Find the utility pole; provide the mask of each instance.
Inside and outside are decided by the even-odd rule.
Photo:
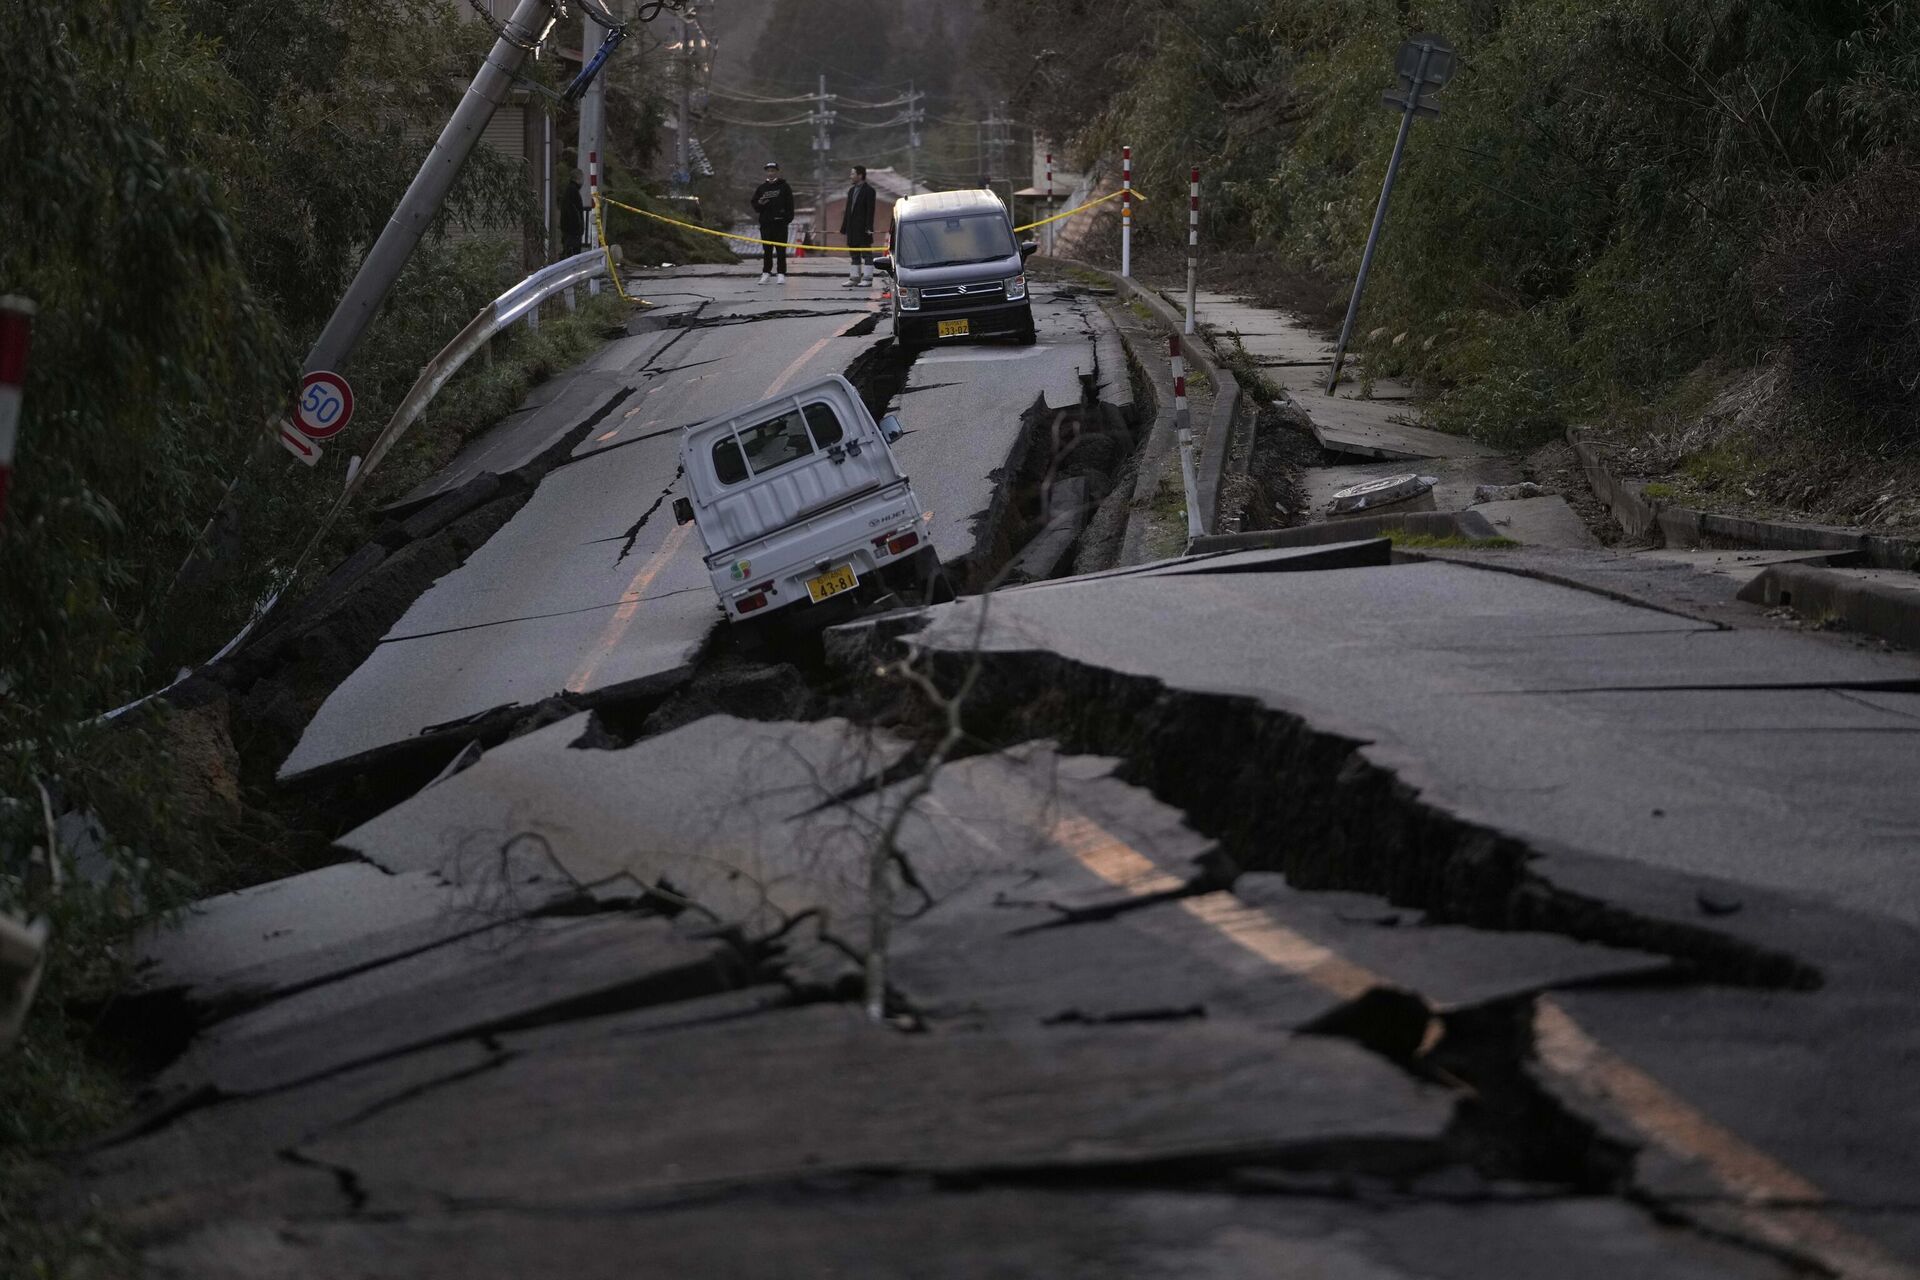
[[[918,127],[925,117],[924,111],[919,108],[918,103],[926,94],[917,91],[910,79],[907,100],[906,119],[908,127],[909,165],[909,195],[917,189],[917,176],[919,153],[923,141]]]
[[[1002,115],[1003,102],[990,108],[986,124],[987,150],[989,159],[988,188],[992,189],[993,183],[1006,174],[1005,163],[1005,151],[1007,140],[1004,131],[1009,122]]]
[[[578,154],[586,169],[589,203],[595,207],[589,209],[586,231],[586,243],[590,249],[601,244],[597,211],[604,132],[603,128],[606,78],[603,74],[596,77],[580,101],[579,116]],[[586,66],[606,37],[608,31],[583,13],[581,45],[582,67]],[[597,297],[601,287],[599,277],[589,281],[589,293]]]
[[[496,42],[390,220],[362,262],[357,274],[304,361],[303,372],[337,369],[346,362],[447,195],[498,106],[504,101],[523,62],[551,25],[548,0],[519,0]]]
[[[674,182],[684,193],[690,188],[691,170],[690,118],[692,85],[694,76],[692,5],[681,10],[679,17],[682,64],[678,111],[678,128]]]
[[[830,127],[836,116],[827,106],[829,99],[826,89],[826,78],[823,71],[819,76],[814,110],[809,113],[809,121],[814,127],[812,146],[815,153],[817,194],[814,209],[814,224],[811,228],[815,244],[825,244],[826,238],[824,226],[827,184],[827,160],[831,145]]]

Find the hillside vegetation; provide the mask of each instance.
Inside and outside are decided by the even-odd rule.
[[[1886,0],[1226,0],[1034,6],[991,0],[992,11],[1046,58],[1019,110],[1093,154],[1133,144],[1141,186],[1156,194],[1181,192],[1191,163],[1204,169],[1208,245],[1264,251],[1279,270],[1311,272],[1346,296],[1364,241],[1399,118],[1380,104],[1397,42],[1418,30],[1444,33],[1460,52],[1441,118],[1417,122],[1359,324],[1374,371],[1410,371],[1440,391],[1429,409],[1440,425],[1504,445],[1534,442],[1580,420],[1619,424],[1685,417],[1747,371],[1764,370],[1777,393],[1739,419],[1771,456],[1746,459],[1747,479],[1821,504],[1800,482],[1809,461],[1839,445],[1881,465],[1909,460],[1920,436],[1911,397],[1920,377],[1920,228],[1913,215],[1920,108],[1920,9]],[[1164,198],[1144,206],[1146,235],[1183,239],[1185,202]],[[1754,439],[1710,449],[1756,452]]]

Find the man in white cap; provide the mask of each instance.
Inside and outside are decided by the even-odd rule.
[[[773,280],[784,284],[789,228],[794,216],[794,202],[792,190],[780,173],[780,165],[775,161],[768,161],[764,167],[766,178],[754,191],[751,203],[759,219],[760,240],[771,242],[762,246],[763,270],[760,276],[761,284]]]

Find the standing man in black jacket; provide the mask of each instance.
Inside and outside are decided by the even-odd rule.
[[[778,162],[769,161],[765,166],[766,179],[754,191],[751,202],[759,221],[760,240],[775,242],[763,246],[763,270],[759,280],[762,284],[772,279],[784,284],[786,269],[786,248],[790,226],[794,216],[794,200],[791,188],[781,175]]]
[[[865,166],[855,165],[851,171],[853,182],[847,193],[840,230],[849,248],[849,274],[843,288],[872,286],[871,252],[862,252],[872,247],[876,201],[874,189],[867,181]]]

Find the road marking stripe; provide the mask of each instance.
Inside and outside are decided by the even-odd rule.
[[[576,693],[583,692],[602,663],[620,642],[638,611],[641,596],[670,561],[686,538],[692,525],[677,525],[667,536],[661,545],[641,567],[621,597],[623,602],[594,646],[566,682],[565,691]]]
[[[1544,996],[1537,1001],[1534,1028],[1537,1059],[1549,1071],[1621,1113],[1647,1139],[1680,1159],[1700,1162],[1729,1192],[1756,1201],[1822,1202],[1828,1198],[1819,1187],[1710,1119],[1643,1071],[1597,1043],[1558,1003]],[[1264,912],[1221,893],[1179,899],[1182,910],[1261,958],[1346,1000],[1372,989],[1395,984],[1269,918]],[[1920,1274],[1887,1254],[1878,1244],[1843,1228],[1811,1208],[1752,1206],[1739,1210],[1739,1217],[1757,1236],[1777,1246],[1809,1254],[1851,1280],[1914,1280]],[[1187,883],[1081,814],[1056,819],[1048,837],[1100,878],[1134,896],[1168,893]]]
[[[1544,996],[1535,1004],[1534,1047],[1543,1066],[1622,1116],[1648,1140],[1679,1159],[1704,1165],[1721,1185],[1734,1194],[1752,1201],[1820,1202],[1827,1199],[1825,1191],[1701,1113],[1642,1070],[1596,1042],[1557,1002]],[[1738,1211],[1740,1219],[1760,1237],[1782,1247],[1808,1252],[1843,1276],[1875,1280],[1911,1280],[1917,1273],[1895,1260],[1876,1243],[1835,1224],[1813,1208],[1754,1205]]]
[[[776,394],[816,355],[838,336],[837,332],[820,339],[810,346],[781,372],[763,394],[761,400]]]
[[[601,664],[620,643],[638,610],[639,597],[678,550],[693,526],[683,525],[676,528],[641,568],[621,598],[626,601],[613,617],[594,646],[566,682],[565,691],[576,693],[583,692]],[[809,347],[780,373],[758,399],[774,396],[815,356],[831,342],[838,333],[822,338]]]
[[[1221,894],[1180,899],[1178,904],[1187,913],[1265,961],[1294,974],[1343,999],[1353,999],[1373,988],[1394,984],[1271,919],[1265,912]],[[1057,820],[1049,832],[1050,839],[1107,882],[1137,896],[1179,890],[1186,882],[1164,871],[1132,847],[1082,815]]]

